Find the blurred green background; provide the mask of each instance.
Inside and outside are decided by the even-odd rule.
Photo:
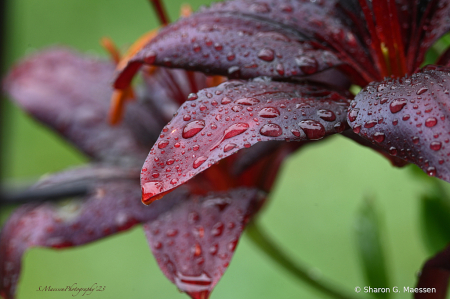
[[[285,162],[269,203],[259,217],[260,223],[266,230],[289,255],[309,266],[311,274],[333,282],[357,298],[368,298],[362,294],[354,294],[354,288],[368,286],[363,265],[364,245],[378,240],[387,273],[387,287],[415,286],[417,273],[426,259],[444,243],[438,241],[431,246],[425,242],[428,231],[423,225],[422,195],[429,194],[435,183],[424,176],[415,176],[409,168],[397,169],[390,166],[389,162],[377,154],[338,135],[303,149]],[[90,294],[91,298],[186,298],[160,272],[148,248],[141,226],[132,230],[83,247],[58,251],[46,249],[32,249],[25,254],[18,298],[70,298],[72,293],[36,292],[39,286],[51,285],[55,287],[77,284],[86,288],[95,283],[106,286],[105,291]],[[9,0],[7,10],[7,36],[5,61],[7,69],[17,60],[34,51],[56,44],[66,45],[94,55],[106,56],[97,41],[104,36],[109,36],[119,45],[129,45],[142,34],[158,25],[155,15],[146,0],[14,0]],[[6,102],[2,129],[3,147],[1,151],[3,183],[10,184],[33,181],[41,175],[84,163],[86,159],[77,151],[54,134],[35,122],[10,103]],[[244,236],[228,269],[211,298],[329,298],[292,277],[269,259]],[[363,238],[368,234],[361,224],[375,217],[376,236],[375,241]],[[166,2],[172,21],[177,18],[180,5],[186,1],[171,0]],[[188,1],[195,8],[213,1]],[[412,298],[403,292],[390,298]],[[0,219],[5,219],[7,212],[3,211]],[[374,258],[375,267],[382,262]],[[375,271],[384,271],[379,266]]]

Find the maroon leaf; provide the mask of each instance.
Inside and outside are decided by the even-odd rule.
[[[143,206],[139,201],[140,196],[139,187],[139,173],[134,170],[101,167],[95,166],[68,171],[48,178],[38,184],[35,188],[45,188],[51,186],[61,186],[84,182],[92,188],[90,194],[84,198],[73,199],[59,203],[27,204],[20,207],[13,213],[5,224],[0,235],[0,289],[0,294],[6,298],[14,298],[21,268],[21,259],[24,252],[31,247],[44,247],[61,248],[82,245],[130,228],[136,224],[155,219],[162,213],[170,210],[175,204],[187,198],[187,189],[179,188],[168,196],[166,200],[156,203],[150,207]]]
[[[430,288],[435,288],[436,293],[425,292],[421,293],[417,292],[414,297],[416,299],[445,299],[447,293],[450,274],[450,246],[449,246],[437,254],[426,262],[423,267],[419,277],[418,283],[416,288],[426,289]]]
[[[443,67],[436,67],[430,66],[423,69],[418,73],[408,77],[371,84],[356,96],[348,113],[348,120],[354,132],[376,144],[392,155],[416,164],[431,176],[435,176],[450,182],[449,164],[450,148],[449,144],[450,138],[449,83],[450,69]]]
[[[190,96],[188,101],[181,106],[173,120],[165,127],[146,160],[141,173],[141,183],[143,191],[143,202],[150,203],[156,195],[169,190],[183,183],[220,160],[243,148],[247,148],[260,141],[279,140],[318,140],[330,134],[341,132],[346,128],[345,116],[350,94],[343,94],[319,85],[259,81],[252,82],[230,81],[213,88],[208,88]]]
[[[149,115],[149,111],[139,103],[131,104],[125,119],[130,120],[117,127],[111,127],[107,122],[107,116],[112,90],[110,85],[115,67],[112,63],[87,57],[66,49],[54,48],[36,54],[23,61],[13,69],[5,81],[5,88],[18,104],[36,118],[65,136],[87,154],[100,160],[116,160],[141,163],[157,136],[163,124],[157,122]],[[137,126],[143,128],[147,136],[153,136],[152,144],[146,144],[134,134]]]
[[[145,63],[171,67],[182,68],[237,78],[251,78],[261,76],[270,76],[276,78],[282,78],[309,75],[343,63],[335,55],[317,42],[311,41],[294,29],[263,16],[246,14],[241,14],[234,12],[214,12],[215,5],[211,10],[204,13],[198,13],[189,18],[181,19],[176,23],[165,28],[141,50],[129,60],[126,68],[122,69],[115,83],[115,87],[121,89],[125,88],[141,64]]]
[[[149,244],[162,271],[180,290],[187,293],[194,299],[206,299],[224,273],[233,255],[240,236],[246,224],[257,211],[263,202],[264,195],[254,189],[235,189],[226,193],[213,193],[203,197],[192,196],[189,200],[182,203],[168,213],[159,215],[158,219],[146,223],[144,227]]]

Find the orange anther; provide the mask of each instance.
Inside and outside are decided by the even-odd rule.
[[[121,55],[120,52],[115,44],[111,39],[107,37],[103,37],[100,41],[100,45],[108,52],[112,60],[117,64],[119,63],[121,59]]]
[[[189,17],[193,12],[193,11],[192,7],[188,4],[182,4],[181,8],[180,9],[180,16],[183,17]]]
[[[123,70],[127,65],[130,59],[148,43],[152,39],[157,35],[158,29],[155,29],[143,35],[134,43],[133,43],[127,51],[125,55],[123,56],[118,64],[117,69],[119,70]]]

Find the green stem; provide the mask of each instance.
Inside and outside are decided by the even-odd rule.
[[[254,243],[265,253],[282,267],[294,276],[317,290],[322,292],[334,298],[345,299],[355,298],[350,296],[339,290],[337,290],[329,284],[320,279],[309,274],[311,271],[295,262],[288,257],[276,246],[274,242],[265,235],[257,224],[254,222],[247,226],[246,231],[247,234]]]

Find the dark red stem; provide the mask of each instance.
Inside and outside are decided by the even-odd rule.
[[[168,25],[169,23],[166,11],[163,6],[162,1],[158,0],[150,0],[150,2],[153,6],[156,12],[160,22],[163,25]]]

